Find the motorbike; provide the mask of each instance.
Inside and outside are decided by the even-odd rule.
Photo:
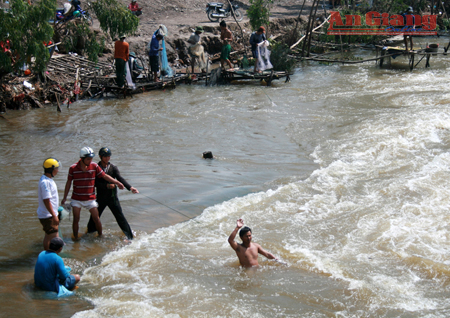
[[[74,10],[69,16],[65,17],[63,13],[64,13],[64,9],[57,9],[56,14],[56,18],[57,22],[65,22],[74,19],[79,18],[84,20],[89,23],[87,24],[93,25],[93,20],[89,13],[81,8],[78,4]]]
[[[216,22],[220,19],[224,19],[233,16],[233,12],[235,17],[238,22],[242,21],[243,17],[243,16],[242,12],[237,8],[239,8],[237,4],[232,4],[233,11],[229,5],[225,9],[224,4],[225,3],[212,2],[208,3],[206,7],[206,11],[208,18],[211,22]]]

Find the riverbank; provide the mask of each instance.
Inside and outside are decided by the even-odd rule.
[[[86,66],[88,61],[82,63],[72,62],[67,63],[61,59],[57,65],[49,65],[47,71],[42,74],[32,74],[28,76],[21,74],[10,74],[4,77],[0,93],[1,98],[0,111],[4,112],[8,109],[29,109],[35,107],[39,108],[51,105],[60,110],[62,105],[68,105],[73,101],[103,93],[102,87],[110,87],[114,86],[113,58],[114,42],[109,40],[106,44],[104,52],[100,58],[99,64]],[[170,64],[179,72],[184,72],[190,65],[187,39],[197,25],[202,25],[205,31],[202,35],[202,41],[206,52],[211,56],[220,54],[221,48],[220,35],[218,23],[209,22],[201,2],[194,1],[166,4],[162,7],[154,1],[142,3],[144,14],[140,17],[140,26],[134,35],[127,37],[126,41],[130,44],[130,51],[134,52],[143,63],[147,65],[146,47],[154,31],[163,23],[167,28],[166,47]],[[272,7],[271,23],[267,34],[279,37],[290,31],[297,15],[298,5],[288,1],[281,1]],[[239,28],[232,18],[227,21],[236,39],[233,45],[233,51],[237,51],[243,54],[248,50],[248,41],[251,31],[246,17]],[[93,29],[100,33],[98,22],[95,18]],[[240,8],[244,11],[248,7],[248,3],[242,2]],[[219,60],[215,59],[217,65],[212,65],[212,69],[217,67]],[[239,55],[232,55],[233,59],[238,59]],[[91,93],[90,87],[98,87]],[[89,66],[93,70],[86,70]],[[87,77],[82,74],[88,72]]]

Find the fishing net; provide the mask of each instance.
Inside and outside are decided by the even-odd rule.
[[[221,82],[221,74],[222,70],[221,67],[219,67],[217,68],[212,70],[210,74],[210,78],[209,85],[212,86],[216,85]]]
[[[163,35],[164,37],[162,40],[162,49],[163,49],[159,54],[161,68],[160,66],[161,73],[161,76],[168,77],[173,77],[174,73],[170,66],[169,65],[167,57],[167,53],[166,49],[165,38],[168,34],[168,30],[165,26],[161,24],[158,29],[154,34],[156,35],[159,34]]]
[[[264,70],[273,68],[273,67],[270,61],[270,52],[268,48],[270,44],[267,40],[258,44],[257,48],[258,52],[258,57],[259,55],[257,69],[261,71],[265,71]]]
[[[136,87],[132,80],[131,72],[130,70],[129,63],[126,63],[126,79],[128,86],[129,87],[133,89],[137,88]]]
[[[193,45],[189,48],[190,52],[193,56],[197,57],[197,59],[199,66],[200,69],[205,69],[207,65],[207,61],[206,54],[205,54],[203,46],[201,44],[197,43],[198,44]]]

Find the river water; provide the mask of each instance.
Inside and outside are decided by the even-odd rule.
[[[200,86],[179,86],[173,90],[148,92],[129,99],[108,99],[78,102],[58,113],[51,107],[29,111],[10,111],[0,119],[0,221],[2,225],[0,255],[0,304],[2,317],[45,317],[49,316],[109,317],[448,317],[450,313],[450,225],[450,172],[450,123],[450,59],[441,55],[431,59],[431,68],[425,70],[423,62],[411,73],[404,57],[393,60],[389,68],[379,69],[374,63],[330,66],[313,63],[297,70],[290,83],[276,82],[271,89],[256,83],[207,88]],[[52,155],[61,161],[62,167],[55,179],[61,199],[69,166],[76,162],[81,146],[110,147],[113,153],[111,161],[119,167],[123,176],[142,193],[120,192],[121,203],[136,237],[129,246],[108,209],[102,217],[104,237],[85,235],[79,243],[71,240],[71,219],[60,224],[66,245],[61,255],[74,272],[83,276],[75,297],[56,300],[48,293],[36,290],[33,285],[34,264],[42,246],[43,232],[36,216],[38,183],[44,159]],[[254,271],[242,270],[227,240],[239,217],[252,228],[255,241],[284,261],[287,265],[260,258],[260,268]],[[203,160],[201,153],[211,150],[217,159]],[[83,210],[79,228],[84,229],[89,213]],[[357,56],[370,57],[373,52],[359,51]]]

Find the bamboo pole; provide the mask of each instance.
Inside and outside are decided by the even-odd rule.
[[[328,22],[331,17],[331,14],[322,24],[312,30],[312,32],[313,32],[318,29],[322,27],[324,24]],[[303,37],[299,39],[300,40],[295,43],[290,47],[291,50],[295,47],[302,42],[302,41],[306,36],[305,34]]]
[[[294,42],[294,38],[295,38],[298,27],[299,21],[300,23],[301,16],[304,6],[306,2],[306,0],[304,0],[301,8],[298,15],[294,29],[293,29],[290,43],[292,43],[293,40]]]
[[[345,60],[327,59],[323,58],[309,57],[303,57],[297,59],[306,60],[334,63],[351,64],[358,64],[383,59],[387,57],[402,55],[406,55],[408,54],[400,53],[392,53],[394,54],[389,54],[383,55],[379,57],[362,60],[353,61]],[[414,53],[411,55],[418,55],[422,54],[426,55],[429,53],[418,53],[414,54]],[[439,53],[435,53],[433,54],[437,54]],[[411,53],[412,52],[408,53],[411,54]]]
[[[312,26],[312,16],[315,5],[318,0],[313,0],[313,4],[312,4],[308,20],[308,22],[305,36],[307,40],[310,32],[311,32]],[[302,51],[302,56],[304,56],[304,54],[306,47],[307,42],[306,40],[303,44]]]
[[[311,29],[313,27],[316,15],[319,3],[320,3],[319,0],[316,1],[316,6],[314,12],[311,25]],[[308,43],[307,47],[308,51],[307,52],[307,56],[309,56],[310,52],[311,41],[312,37],[312,31],[313,33],[312,29],[309,35]]]
[[[242,40],[244,37],[243,31],[242,29],[238,21],[237,21],[234,9],[230,1],[231,0],[227,0],[229,5],[230,5],[230,6],[233,16],[234,19],[241,31]],[[244,46],[245,48],[245,45]]]

